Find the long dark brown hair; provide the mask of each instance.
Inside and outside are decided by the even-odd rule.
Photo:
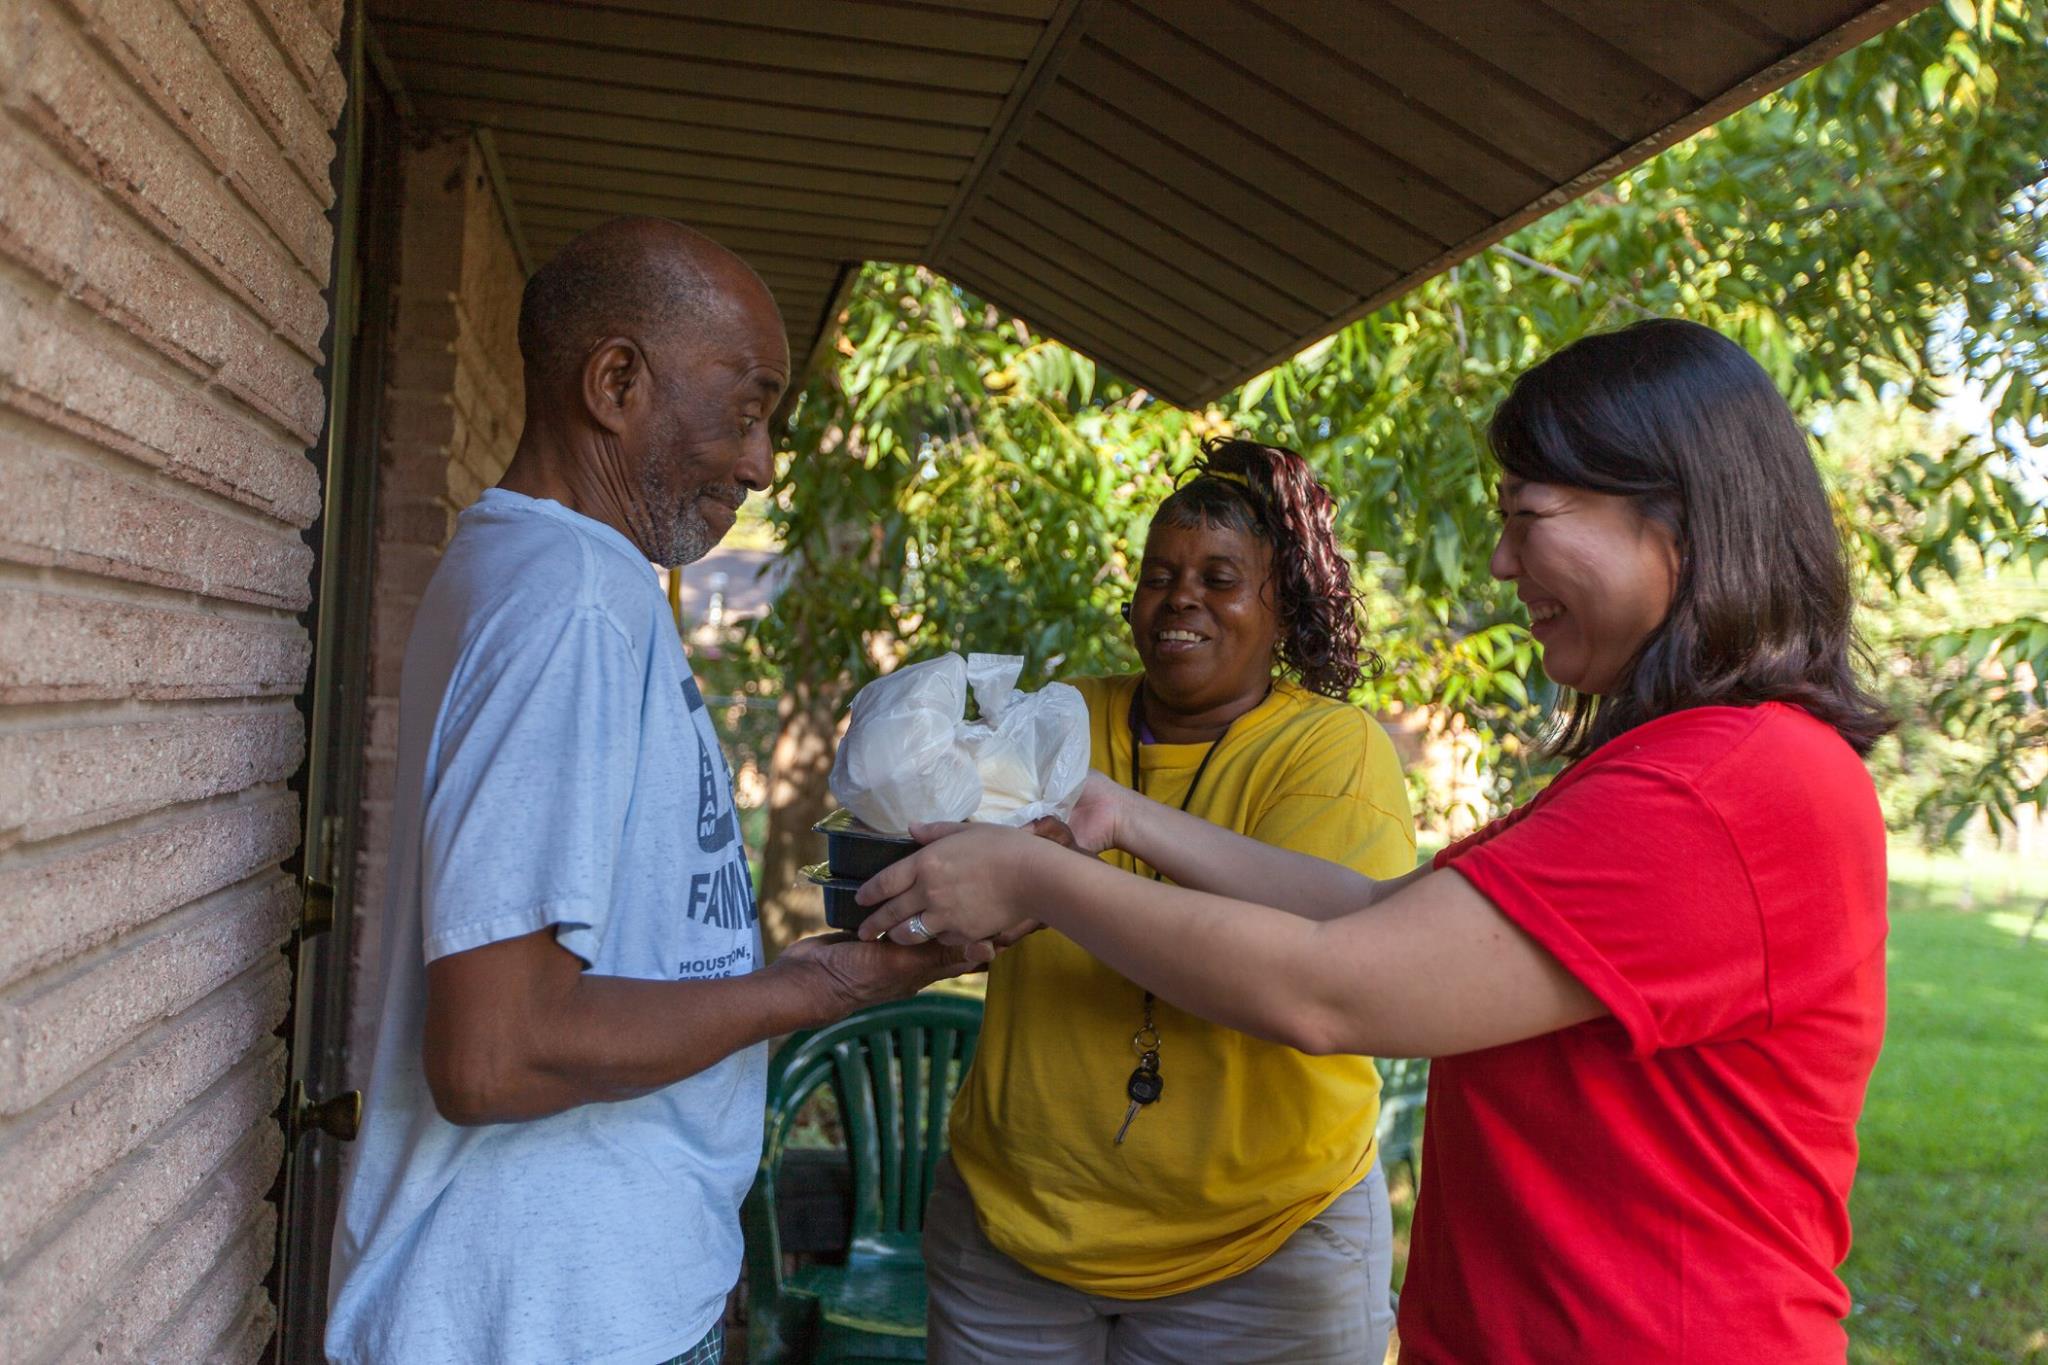
[[[1210,438],[1182,485],[1157,508],[1152,524],[1179,528],[1222,527],[1267,541],[1273,549],[1274,599],[1280,624],[1279,655],[1281,667],[1311,691],[1342,701],[1378,661],[1361,650],[1360,609],[1350,567],[1334,538],[1334,501],[1303,458],[1293,450],[1240,439]]]
[[[1490,422],[1489,443],[1502,468],[1521,479],[1631,497],[1642,512],[1674,534],[1682,564],[1670,611],[1609,692],[1600,697],[1571,694],[1550,740],[1554,751],[1575,759],[1648,720],[1692,707],[1781,701],[1801,707],[1837,730],[1859,754],[1866,753],[1895,723],[1857,678],[1853,599],[1840,536],[1803,430],[1761,366],[1742,348],[1704,325],[1660,318],[1579,339],[1520,376]]]

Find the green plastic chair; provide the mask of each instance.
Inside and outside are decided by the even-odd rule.
[[[1421,1144],[1429,1068],[1429,1059],[1378,1059],[1374,1059],[1382,1079],[1379,1121],[1377,1131],[1378,1157],[1382,1169],[1390,1179],[1396,1167],[1408,1165],[1413,1183],[1419,1187]],[[1400,1297],[1398,1292],[1391,1292],[1389,1301],[1398,1314]]]
[[[1391,1176],[1395,1167],[1407,1164],[1413,1174],[1419,1175],[1420,1146],[1427,1089],[1429,1063],[1427,1059],[1382,1059],[1374,1059],[1382,1080],[1377,1136],[1379,1160],[1383,1170]]]
[[[929,994],[868,1009],[826,1028],[794,1035],[775,1053],[768,1068],[765,1148],[759,1172],[741,1211],[746,1245],[750,1363],[813,1361],[843,1365],[924,1360],[927,1298],[921,1236],[925,1208],[946,1143],[950,1105],[978,1041],[983,1006],[975,998]],[[852,1173],[851,1243],[844,1264],[812,1264],[786,1276],[775,1185],[792,1125],[807,1100],[829,1083],[837,1100]]]

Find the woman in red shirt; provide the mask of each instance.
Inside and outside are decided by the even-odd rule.
[[[1178,1007],[1306,1051],[1433,1056],[1426,1152],[1399,1325],[1405,1361],[1841,1361],[1849,1297],[1834,1272],[1847,1253],[1856,1123],[1883,1032],[1886,873],[1882,819],[1862,756],[1891,723],[1853,674],[1852,598],[1839,540],[1804,434],[1760,366],[1708,328],[1662,319],[1580,340],[1522,376],[1492,421],[1503,527],[1490,567],[1518,590],[1551,677],[1567,691],[1556,744],[1573,762],[1539,797],[1400,880],[1382,882],[1246,840],[1093,779],[1072,825],[1083,849],[1115,845],[1177,882],[1161,886],[1014,831],[952,831],[862,891],[880,909],[863,933],[972,942],[1036,917]]]

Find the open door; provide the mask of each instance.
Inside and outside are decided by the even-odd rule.
[[[354,1138],[362,1096],[345,1088],[351,946],[349,907],[353,906],[365,729],[379,431],[398,214],[398,116],[390,93],[367,60],[362,8],[351,3],[343,37],[349,96],[341,127],[325,438],[313,457],[322,465],[324,504],[321,519],[307,532],[316,553],[317,586],[307,624],[316,646],[310,684],[300,701],[310,727],[303,780],[302,921],[289,951],[294,960],[293,1002],[282,1029],[289,1046],[289,1080],[285,1102],[286,1158],[276,1195],[282,1208],[272,1288],[281,1315],[271,1357],[282,1364],[321,1360],[326,1317],[329,1246],[337,1211],[343,1142]]]

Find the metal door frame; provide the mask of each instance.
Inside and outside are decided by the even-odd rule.
[[[343,1135],[353,1135],[352,1093],[346,1092],[352,932],[369,680],[371,593],[382,405],[400,205],[398,163],[400,119],[395,99],[366,54],[367,34],[362,0],[351,0],[345,18],[341,46],[348,93],[337,140],[334,256],[330,292],[326,431],[309,455],[321,469],[324,507],[306,536],[316,555],[317,589],[304,621],[314,642],[313,669],[299,700],[308,731],[306,761],[294,782],[304,809],[299,874],[304,903],[299,928],[286,953],[293,961],[292,1005],[279,1031],[288,1043],[289,1081],[280,1119],[286,1131],[286,1156],[274,1195],[281,1209],[270,1286],[280,1315],[269,1358],[283,1365],[323,1359],[330,1241],[338,1207]]]

